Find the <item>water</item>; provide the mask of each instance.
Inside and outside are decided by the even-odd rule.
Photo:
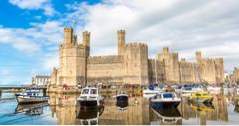
[[[105,105],[99,108],[80,108],[76,103],[77,96],[75,95],[49,94],[50,98],[49,103],[45,103],[32,105],[17,105],[16,100],[0,101],[0,124],[12,124],[19,125],[30,124],[34,125],[39,124],[51,125],[62,124],[150,124],[154,125],[163,124],[205,124],[239,124],[239,113],[238,96],[228,96],[216,95],[214,96],[213,105],[197,104],[193,104],[189,103],[187,98],[182,98],[182,102],[177,109],[157,110],[151,108],[147,99],[139,96],[129,98],[129,102],[128,106],[124,108],[120,108],[116,106],[116,102],[114,98],[108,96],[105,100]]]

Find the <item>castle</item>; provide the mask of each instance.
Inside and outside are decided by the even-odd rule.
[[[60,86],[65,84],[71,86],[75,86],[80,85],[101,83],[106,84],[131,84],[146,85],[152,83],[201,83],[218,84],[224,82],[224,63],[222,58],[211,59],[207,58],[203,58],[201,52],[196,52],[196,62],[188,62],[184,60],[186,59],[179,60],[178,53],[171,53],[167,47],[163,48],[163,53],[158,53],[155,59],[149,59],[148,54],[148,46],[143,43],[126,43],[124,30],[120,30],[117,32],[118,38],[118,55],[100,56],[90,56],[90,33],[86,31],[83,33],[83,37],[82,42],[78,42],[72,28],[64,28],[64,39],[63,43],[59,47],[59,57],[60,65],[58,69],[54,68],[51,76],[51,80],[50,84],[54,86]]]

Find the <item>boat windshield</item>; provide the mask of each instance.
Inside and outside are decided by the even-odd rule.
[[[172,98],[173,96],[174,95],[170,93],[167,93],[163,94],[163,97],[166,98]]]
[[[82,94],[88,94],[89,93],[89,89],[83,89]]]
[[[93,94],[97,94],[97,90],[95,89],[91,89],[91,92],[89,93]]]

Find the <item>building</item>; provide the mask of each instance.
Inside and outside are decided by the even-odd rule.
[[[32,84],[39,86],[48,85],[48,84],[50,81],[50,76],[44,75],[36,75],[32,77]]]
[[[64,85],[73,86],[89,84],[101,83],[106,84],[131,84],[146,85],[150,83],[195,83],[206,82],[211,84],[222,83],[224,82],[224,66],[222,58],[212,59],[203,58],[200,52],[196,52],[197,62],[188,62],[183,59],[179,62],[178,53],[170,52],[168,47],[164,47],[162,53],[158,53],[155,59],[149,59],[148,54],[148,46],[143,43],[126,43],[124,30],[120,30],[117,32],[118,38],[118,55],[100,56],[90,56],[90,33],[86,31],[83,34],[83,38],[81,42],[78,42],[72,28],[64,28],[64,40],[59,48],[59,54],[60,64],[59,68],[54,68],[51,77],[51,85],[60,86]]]

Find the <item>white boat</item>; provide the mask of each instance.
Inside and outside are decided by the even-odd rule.
[[[49,98],[44,96],[42,96],[44,95],[40,93],[40,90],[36,89],[28,89],[23,93],[16,94],[16,98],[18,103],[20,104],[35,103],[44,102],[48,101]]]
[[[163,93],[159,93],[155,95],[155,96],[150,99],[150,103],[152,108],[158,109],[165,108],[178,108],[176,107],[180,104],[181,100],[174,92],[161,92]]]
[[[103,97],[99,95],[99,91],[98,88],[92,87],[86,87],[82,89],[81,94],[77,99],[77,100],[81,107],[82,106],[99,106],[103,104]]]
[[[189,96],[193,93],[203,91],[203,89],[204,91],[203,86],[199,85],[184,85],[183,87],[182,85],[181,91],[181,95],[184,96]]]
[[[217,86],[208,86],[207,89],[210,94],[219,94],[221,91],[221,87]]]
[[[143,90],[143,97],[150,98],[161,92],[163,92],[164,88],[155,87],[151,85],[149,87]]]

